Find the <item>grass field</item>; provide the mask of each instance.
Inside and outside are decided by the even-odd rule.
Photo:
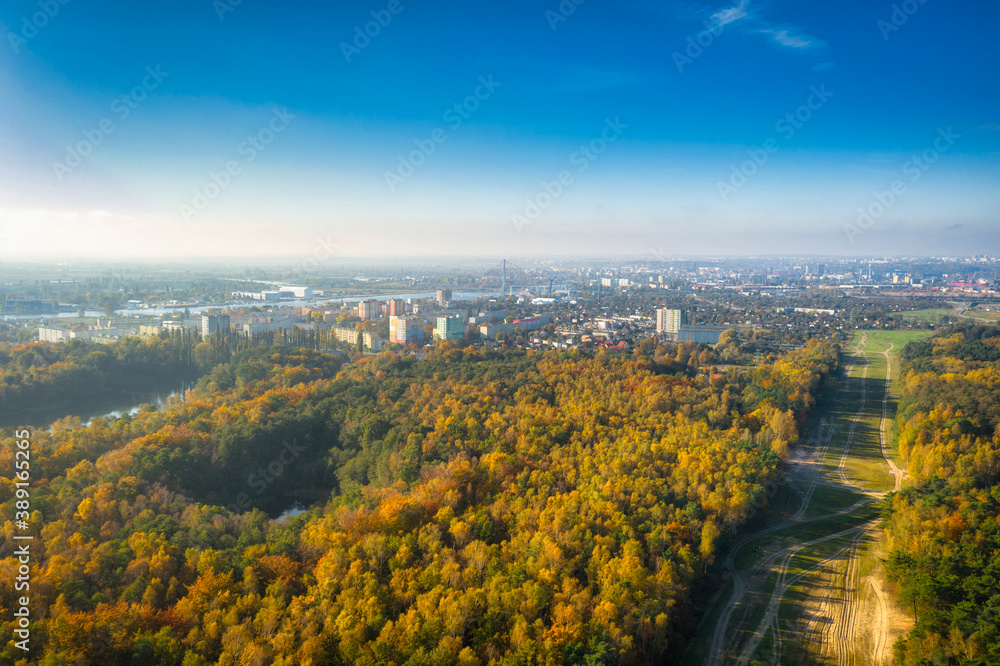
[[[1000,321],[1000,312],[976,310],[967,310],[962,314],[967,318],[986,323],[995,323]]]
[[[806,612],[806,604],[816,605],[810,595],[824,589],[824,579],[832,570],[829,565],[810,573],[809,569],[838,553],[851,553],[862,563],[866,576],[876,564],[869,551],[875,546],[867,536],[856,549],[843,550],[860,533],[843,531],[861,527],[878,516],[880,498],[895,485],[882,453],[880,432],[884,406],[888,421],[895,415],[894,391],[899,375],[899,354],[907,343],[930,336],[932,331],[859,331],[844,349],[845,376],[821,398],[816,416],[806,425],[801,446],[822,456],[809,463],[810,455],[803,458],[796,483],[802,491],[816,479],[807,506],[795,522],[782,529],[753,537],[736,553],[733,562],[747,586],[734,603],[732,579],[720,571],[725,582],[705,618],[682,664],[701,664],[711,659],[711,646],[717,630],[724,632],[726,656],[721,661],[728,664],[749,649],[764,663],[777,659],[782,663],[802,663],[816,657],[800,651],[816,649],[807,640],[798,651],[793,628]],[[773,517],[764,517],[746,531],[751,534],[791,516],[799,496],[791,492],[773,507]],[[792,583],[780,601],[773,601],[778,579]],[[772,625],[767,610],[769,606],[779,612]],[[870,652],[870,645],[858,643],[853,649]],[[813,541],[790,556],[790,549]],[[819,468],[815,477],[802,470]],[[824,423],[819,436],[806,441]],[[781,579],[782,562],[786,562],[787,569]],[[848,558],[835,566],[847,567]],[[793,577],[805,574],[799,582]]]
[[[907,319],[934,324],[940,323],[943,316],[947,315],[951,319],[952,323],[965,319],[986,323],[994,323],[1000,320],[1000,312],[986,311],[975,308],[967,309],[959,303],[950,308],[930,308],[896,313]]]
[[[932,323],[936,323],[941,319],[942,315],[954,314],[954,310],[947,308],[932,308],[928,309],[908,311],[899,313],[905,318],[915,320]]]

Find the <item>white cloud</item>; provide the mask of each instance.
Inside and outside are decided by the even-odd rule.
[[[803,49],[821,46],[825,46],[825,43],[820,40],[811,37],[792,34],[789,30],[785,29],[765,28],[761,32],[770,36],[779,45],[791,48],[799,49]]]
[[[753,34],[765,35],[775,44],[782,47],[798,50],[821,49],[827,46],[826,42],[811,36],[792,26],[777,24],[769,21],[761,15],[759,11],[750,12],[750,0],[740,0],[736,5],[716,10],[709,10],[701,9],[701,16],[709,15],[705,23],[712,28],[720,28],[733,24],[739,23],[746,32]]]
[[[713,14],[711,18],[719,26],[727,25],[748,16],[747,8],[749,5],[749,0],[742,0],[739,4],[733,7],[721,10]]]

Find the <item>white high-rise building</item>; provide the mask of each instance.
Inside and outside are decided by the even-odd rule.
[[[658,309],[656,312],[656,319],[657,333],[670,333],[675,334],[679,332],[681,326],[686,323],[683,310],[665,309]]]

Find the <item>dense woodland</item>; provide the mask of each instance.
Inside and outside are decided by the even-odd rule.
[[[1000,664],[1000,428],[1000,330],[994,327],[966,326],[946,331],[926,342],[910,343],[904,350],[903,389],[897,416],[900,452],[910,473],[909,486],[889,499],[884,513],[891,554],[886,566],[891,580],[899,584],[901,603],[915,615],[916,627],[896,648],[898,664]]]
[[[698,346],[643,346],[648,355],[462,350],[445,345],[422,360],[386,353],[340,368],[336,358],[310,349],[270,346],[239,352],[200,381],[183,403],[81,428],[77,418],[56,422],[51,432],[32,430],[32,522],[35,535],[31,586],[32,650],[25,663],[64,664],[627,664],[676,663],[694,632],[691,589],[709,583],[706,568],[766,494],[764,490],[840,357],[836,345],[814,342],[754,368],[698,369]],[[11,664],[26,657],[11,641],[16,559],[0,560],[1,661]],[[13,443],[8,437],[0,453],[4,497],[12,498]],[[4,554],[13,552],[13,498],[2,506]],[[273,519],[292,506],[312,506],[305,514]]]
[[[164,334],[160,337],[129,337],[107,345],[76,339],[55,343],[0,344],[0,413],[7,417],[31,412],[39,408],[50,411],[54,408],[64,407],[66,413],[97,404],[104,398],[128,392],[151,391],[177,381],[194,379],[213,367],[222,358],[212,352],[213,346],[210,342],[198,343],[193,334],[179,332],[172,335]]]

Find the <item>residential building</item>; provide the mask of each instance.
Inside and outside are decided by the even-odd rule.
[[[437,302],[442,305],[452,300],[452,290],[449,288],[445,288],[443,289],[437,290],[436,295]]]
[[[717,326],[681,326],[677,334],[679,342],[691,341],[700,344],[717,344],[723,331],[731,329],[733,327]]]
[[[38,333],[39,341],[46,342],[56,342],[69,339],[90,339],[91,335],[90,331],[74,331],[67,329],[61,329],[46,327],[40,327]]]
[[[486,323],[492,323],[496,321],[502,322],[508,315],[508,311],[493,311],[491,312],[481,312],[476,316],[470,317],[469,323],[473,325],[478,325]]]
[[[399,316],[390,318],[390,341],[404,345],[411,344],[418,344],[424,342],[424,327],[426,322],[422,316]]]
[[[514,321],[513,323],[507,324],[484,325],[480,327],[480,333],[483,338],[492,338],[501,333],[508,335],[514,334],[517,330],[530,331],[537,330],[553,321],[551,316],[543,315]]]
[[[357,315],[361,320],[365,321],[373,319],[380,318],[382,310],[382,302],[376,299],[368,299],[357,304]]]
[[[683,310],[667,309],[656,309],[656,329],[658,334],[668,333],[671,334],[677,334],[682,326],[686,325],[686,318]]]
[[[230,319],[229,315],[203,315],[201,318],[201,333],[203,338],[209,337],[220,331],[224,336],[229,334],[230,328]]]
[[[454,317],[439,316],[437,319],[437,325],[435,331],[435,338],[439,340],[458,340],[464,337],[465,329],[462,318]]]
[[[334,327],[329,330],[336,336],[337,340],[346,342],[352,345],[357,345],[360,335],[364,346],[374,352],[380,352],[382,348],[383,340],[378,336],[368,332],[362,332],[355,329],[343,327]]]
[[[389,316],[402,316],[406,314],[405,308],[406,306],[404,299],[395,298],[397,299],[390,299],[387,303]]]

